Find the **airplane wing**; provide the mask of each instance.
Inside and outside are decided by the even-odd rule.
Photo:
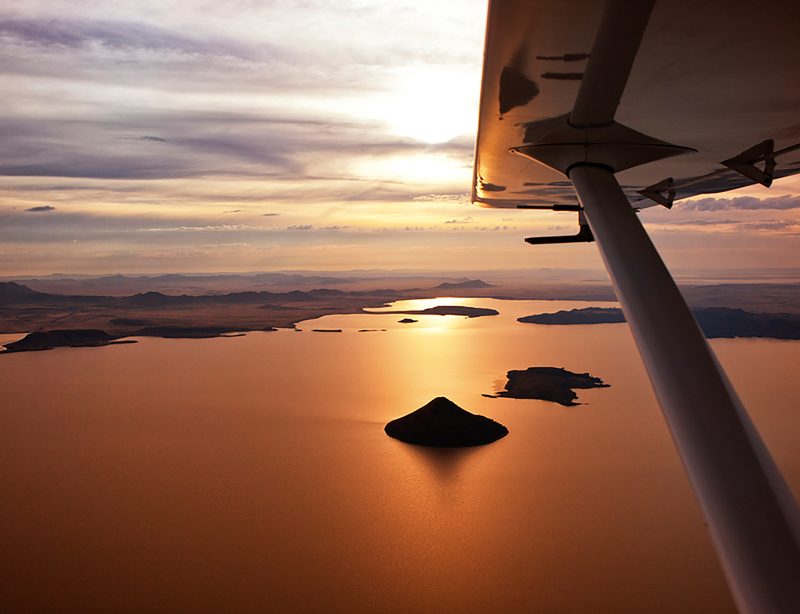
[[[715,0],[659,0],[655,3],[616,112],[616,121],[641,132],[695,151],[636,167],[617,174],[623,190],[637,209],[701,194],[717,193],[800,173],[800,44],[796,33],[800,19],[800,2],[734,2]],[[472,193],[473,202],[490,207],[569,209],[579,204],[570,183],[556,170],[543,164],[534,164],[520,152],[557,129],[572,110],[588,66],[594,40],[604,14],[602,1],[494,0],[489,9]],[[746,154],[767,141],[768,146]]]
[[[735,601],[743,612],[800,612],[800,518],[795,500],[634,211],[654,203],[670,207],[676,198],[720,192],[756,183],[769,186],[773,180],[800,172],[800,37],[800,1],[749,2],[710,0],[492,0],[489,9],[472,193],[474,201],[485,206],[578,211],[580,231],[568,237],[533,237],[530,244],[596,241],[705,518]]]

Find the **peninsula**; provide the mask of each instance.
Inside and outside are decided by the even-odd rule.
[[[76,329],[74,330],[55,330],[40,332],[33,332],[27,335],[22,339],[5,345],[5,353],[49,350],[58,347],[96,347],[122,343],[135,343],[135,340],[121,340],[117,337],[110,335],[104,331],[96,329]]]

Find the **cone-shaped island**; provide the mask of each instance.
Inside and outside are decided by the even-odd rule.
[[[385,427],[385,432],[390,436],[406,443],[418,445],[438,447],[461,447],[483,445],[494,442],[508,434],[508,428],[484,416],[473,414],[461,408],[445,397],[437,397],[424,406],[407,415],[389,422]]]

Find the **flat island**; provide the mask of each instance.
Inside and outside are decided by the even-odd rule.
[[[387,423],[384,430],[389,436],[409,444],[438,447],[465,447],[489,444],[509,434],[507,428],[489,418],[466,411],[445,397],[437,397],[424,406],[407,415]]]
[[[505,390],[495,395],[483,395],[498,398],[537,399],[555,402],[565,406],[576,406],[577,395],[573,389],[584,389],[608,387],[602,380],[587,373],[574,373],[563,368],[547,367],[531,367],[525,370],[512,370],[507,373],[508,380],[505,386]]]
[[[498,311],[494,309],[459,305],[453,306],[449,306],[441,305],[419,310],[378,311],[370,311],[367,313],[388,314],[423,315],[455,315],[462,316],[470,318],[499,315]]]
[[[589,307],[570,310],[564,310],[552,313],[546,313],[536,314],[518,318],[518,322],[551,325],[599,324],[606,323],[618,323],[625,322],[625,317],[620,308],[607,308]]]
[[[786,313],[753,313],[740,309],[720,307],[694,308],[692,312],[707,338],[724,338],[751,337],[796,340],[800,339],[800,315]],[[518,322],[548,325],[570,325],[614,323],[626,322],[621,308],[604,308],[590,307],[585,308],[538,314],[518,318]]]

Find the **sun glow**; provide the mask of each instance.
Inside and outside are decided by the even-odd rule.
[[[355,160],[353,166],[353,171],[361,178],[382,181],[393,181],[432,186],[442,186],[451,185],[461,187],[469,184],[471,177],[471,166],[449,155],[438,153],[423,153],[412,155],[397,155],[378,157],[368,157]]]
[[[476,83],[480,81],[480,75],[473,69],[440,65],[415,65],[392,68],[387,76],[386,89],[379,94],[372,96],[363,96],[357,100],[348,100],[348,111],[384,123],[392,134],[430,144],[444,143],[460,136],[473,134],[477,128],[478,98]]]

